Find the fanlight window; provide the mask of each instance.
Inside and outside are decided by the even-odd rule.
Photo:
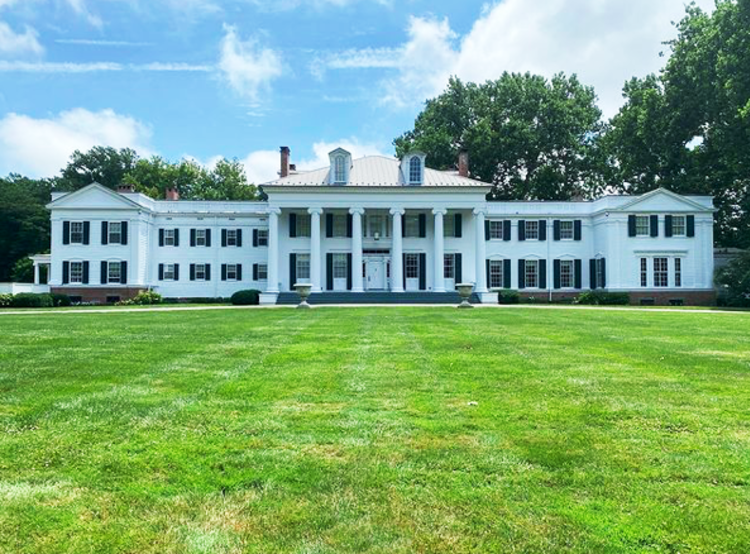
[[[346,183],[346,158],[343,156],[338,156],[335,158],[334,177],[334,182],[338,184],[342,184]]]
[[[418,184],[422,182],[422,166],[420,158],[416,157],[412,157],[409,164],[409,182],[412,184]]]

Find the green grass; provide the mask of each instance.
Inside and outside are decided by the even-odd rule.
[[[0,552],[7,553],[413,553],[744,553],[750,544],[750,315],[509,309],[460,311],[452,308],[269,310],[17,316],[0,316]]]

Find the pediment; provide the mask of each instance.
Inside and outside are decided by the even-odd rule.
[[[65,208],[68,209],[97,209],[101,208],[110,209],[143,209],[143,207],[130,199],[107,188],[97,183],[94,183],[79,190],[61,197],[51,202],[47,207],[57,209]]]
[[[694,212],[699,211],[704,212],[710,209],[690,199],[670,191],[666,189],[660,188],[640,196],[620,207],[620,211],[639,212]]]

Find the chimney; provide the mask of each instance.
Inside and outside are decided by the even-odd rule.
[[[121,183],[117,188],[117,192],[120,193],[134,193],[135,191],[134,185],[125,183]]]
[[[178,201],[180,198],[179,192],[177,188],[175,187],[167,187],[165,193],[165,199],[168,201]]]
[[[289,175],[290,165],[290,150],[288,146],[283,146],[280,148],[281,156],[281,165],[279,174],[281,178],[285,178]]]
[[[458,164],[458,172],[461,177],[469,177],[469,154],[467,149],[463,148],[459,151]]]

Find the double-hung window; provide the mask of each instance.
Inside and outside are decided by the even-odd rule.
[[[310,254],[297,254],[296,259],[296,273],[297,281],[301,283],[309,282],[310,278]]]
[[[121,244],[122,240],[122,222],[109,222],[107,226],[108,230],[108,244]]]
[[[117,262],[109,262],[107,270],[107,283],[121,283],[121,264],[118,260]]]
[[[444,279],[455,279],[455,254],[444,254]]]
[[[573,260],[560,260],[560,288],[574,288],[575,278],[575,269]]]
[[[83,284],[83,262],[75,261],[70,263],[69,276],[69,282],[72,284]]]
[[[164,245],[167,246],[175,246],[175,229],[164,229]]]
[[[70,244],[83,244],[84,226],[83,222],[70,222]]]
[[[333,255],[333,279],[347,279],[347,255],[342,253],[337,253]]]
[[[297,237],[311,237],[311,218],[310,214],[297,214]]]
[[[525,284],[526,288],[538,288],[539,284],[539,273],[538,275],[539,268],[539,264],[537,260],[526,260],[525,264]]]
[[[682,287],[682,258],[674,258],[674,268],[675,276],[674,287]]]
[[[407,279],[415,279],[419,278],[419,254],[409,253],[405,257],[406,266],[405,269],[405,274]]]
[[[267,264],[258,264],[258,280],[260,281],[267,280],[268,276],[268,273]]]
[[[640,258],[640,286],[644,288],[648,286],[648,258]]]
[[[268,230],[266,229],[259,229],[257,233],[258,239],[258,246],[268,246]]]
[[[559,225],[560,231],[560,240],[574,240],[574,222],[569,220],[561,220]]]
[[[503,265],[503,260],[489,260],[489,287],[493,289],[503,288],[504,277],[503,272],[504,270]],[[530,262],[526,262],[527,264]]]
[[[175,280],[175,264],[164,264],[163,275],[163,280],[171,281]]]
[[[206,266],[206,264],[195,264],[195,280],[201,281],[205,281],[207,277]]]
[[[535,221],[525,221],[525,236],[526,240],[539,240],[539,221],[533,220]]]
[[[232,281],[236,281],[238,272],[237,269],[237,264],[227,264],[226,269],[226,276],[227,280]]]
[[[636,215],[636,237],[646,237],[650,236],[650,219],[648,215]]]
[[[654,287],[668,287],[668,282],[669,262],[668,258],[660,257],[653,260],[654,266],[653,271],[654,283]]]
[[[455,237],[455,217],[451,216],[443,217],[444,220],[443,225],[443,237]]]
[[[333,237],[347,237],[347,214],[333,214]]]
[[[419,237],[419,216],[416,214],[409,214],[404,216],[405,234],[406,237],[413,238]]]
[[[207,246],[207,236],[206,229],[196,229],[195,236],[195,242],[196,246],[203,247]]]
[[[686,216],[682,215],[672,216],[672,237],[686,237]]]
[[[237,230],[235,229],[228,229],[226,233],[226,242],[227,246],[237,246]]]
[[[503,221],[491,220],[493,221],[489,221],[489,236],[490,240],[504,240]]]

